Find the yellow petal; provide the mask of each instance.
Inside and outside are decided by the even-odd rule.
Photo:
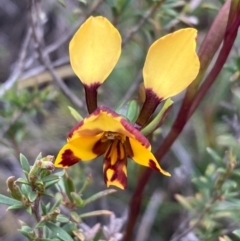
[[[79,137],[64,145],[58,154],[54,164],[57,167],[68,167],[74,164],[79,161],[86,161],[91,160],[102,154],[104,154],[94,151],[96,144],[97,143],[98,143],[102,136],[102,134],[100,134],[96,136],[89,136]]]
[[[127,185],[127,171],[126,167],[127,163],[127,156],[123,145],[121,141],[115,139],[111,144],[106,152],[104,156],[104,164],[103,169],[104,175],[104,179],[107,186],[108,187],[111,185],[117,186],[121,189],[125,189]]]
[[[150,148],[148,148],[144,147],[141,143],[140,144],[137,140],[129,138],[129,140],[131,148],[132,153],[131,154],[129,150],[128,153],[128,155],[137,163],[141,165],[149,167],[157,171],[158,171],[167,176],[171,176],[169,175],[171,174],[161,168],[153,154],[151,153]]]
[[[119,58],[121,51],[121,37],[117,29],[105,18],[100,16],[98,17],[92,17],[88,18],[75,34],[72,39],[69,46],[70,56],[70,62],[73,69],[75,73],[84,84],[89,86],[93,84],[101,84],[109,75],[116,64]]]
[[[149,148],[150,144],[147,139],[137,130],[126,120],[124,118],[108,108],[103,106],[101,106],[77,125],[71,130],[68,136],[68,141],[70,142],[75,139],[81,136],[94,136],[104,132],[112,132],[116,133],[132,138],[136,139],[144,145]]]
[[[196,53],[196,41],[197,31],[192,28],[186,28],[167,35],[154,42],[149,49],[143,70],[144,84],[146,89],[150,89],[161,99],[166,99],[179,93],[183,90],[194,80],[198,73],[200,64],[198,57]]]

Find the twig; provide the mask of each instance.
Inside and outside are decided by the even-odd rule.
[[[42,31],[42,27],[39,10],[40,11],[39,1],[32,0],[31,15],[31,17],[32,31],[35,42],[37,45],[37,49],[39,56],[40,60],[45,67],[50,73],[53,79],[57,84],[62,92],[73,104],[79,108],[81,108],[83,105],[82,101],[65,85],[63,81],[55,71],[48,54],[45,52],[44,54],[44,50],[43,45],[44,45],[43,40],[41,41],[38,35],[37,30],[41,33],[44,31]],[[35,17],[36,19],[33,18]]]
[[[204,217],[204,216],[210,209],[210,207],[208,207],[204,209],[197,219],[197,220],[194,224],[183,231],[183,232],[176,236],[170,239],[170,241],[178,241],[182,239],[180,238],[183,238],[189,233],[195,229],[200,223]]]
[[[57,49],[63,44],[70,39],[79,27],[89,16],[93,14],[93,12],[97,10],[99,7],[104,1],[105,0],[99,0],[92,8],[85,17],[84,17],[67,33],[57,41],[50,45],[46,47],[45,51],[43,51],[47,53],[45,54],[48,54],[55,51]]]
[[[212,85],[219,74],[222,68],[228,57],[237,36],[238,30],[238,29],[240,25],[240,14],[234,23],[233,25],[232,23],[231,29],[229,29],[225,36],[224,42],[214,66],[199,89],[193,100],[193,102],[189,111],[188,115],[188,119],[190,118]]]
[[[137,87],[140,83],[142,79],[142,71],[140,71],[137,76],[133,83],[132,83],[130,87],[122,98],[119,102],[120,103],[122,103],[128,100],[133,96],[131,95],[135,92],[133,91],[136,91]]]
[[[40,201],[41,197],[39,195],[34,202],[33,204],[32,211],[33,212],[38,223],[41,221],[41,216],[39,211],[40,207]],[[41,227],[39,228],[38,229],[38,238],[43,238],[43,228]]]
[[[159,207],[163,201],[164,195],[158,190],[156,190],[151,197],[148,205],[146,210],[144,214],[137,233],[136,241],[143,241],[148,240],[149,234],[157,213]]]
[[[28,29],[22,44],[18,59],[16,63],[16,65],[12,73],[9,77],[5,82],[5,83],[1,85],[0,92],[0,97],[4,95],[7,90],[9,90],[20,77],[22,73],[25,59],[26,57],[27,50],[31,38],[32,30],[30,27],[29,29]]]
[[[27,71],[23,73],[20,79],[19,80],[20,86],[21,84],[21,83],[25,81],[27,79],[34,78],[32,77],[37,76],[45,71],[46,71],[46,67],[41,65],[42,66],[38,66]],[[65,56],[65,57],[60,58],[57,60],[53,62],[52,61],[52,65],[54,68],[57,67],[64,65],[69,63],[69,56]]]
[[[166,1],[164,0],[162,0],[152,6],[143,16],[140,20],[139,22],[136,26],[131,29],[127,36],[123,39],[122,46],[123,48],[133,36],[133,35],[137,33],[149,18],[150,16],[154,14],[154,13],[159,7],[160,6]]]

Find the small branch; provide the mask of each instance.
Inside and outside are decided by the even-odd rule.
[[[226,34],[223,45],[222,49],[221,49],[215,64],[214,66],[199,89],[196,95],[193,100],[190,110],[188,114],[188,119],[190,118],[212,85],[219,74],[222,68],[228,57],[237,36],[238,30],[238,29],[240,25],[240,16],[239,14],[238,18]]]
[[[50,53],[55,51],[56,50],[63,44],[69,40],[74,34],[81,24],[90,16],[97,10],[104,1],[105,0],[99,0],[92,8],[85,17],[82,18],[69,32],[65,34],[57,41],[50,45],[46,47],[44,52],[47,54],[51,54]]]
[[[38,223],[41,221],[41,216],[39,211],[40,209],[40,201],[41,197],[39,195],[34,202],[33,204],[32,211],[33,212]],[[43,238],[43,228],[38,228],[38,238]]]
[[[154,14],[154,13],[165,1],[166,0],[162,0],[158,2],[151,7],[143,16],[140,20],[139,22],[136,26],[131,29],[127,36],[123,39],[122,43],[122,47],[123,47],[130,41],[134,34],[136,34],[141,28],[149,18],[150,16]]]
[[[183,232],[176,236],[170,239],[170,241],[178,241],[185,237],[188,234],[194,230],[200,223],[204,217],[204,216],[210,209],[210,207],[208,207],[204,209],[197,219],[197,220],[194,224],[183,231]]]
[[[46,71],[46,67],[41,65],[24,72],[18,82],[20,86],[28,79],[36,77],[41,74],[49,71]],[[57,60],[53,62],[52,61],[52,65],[55,69],[55,67],[59,67],[66,64],[69,64],[69,56],[65,56],[65,57],[60,58]]]
[[[137,76],[136,78],[129,88],[125,94],[119,102],[120,103],[122,103],[129,100],[132,96],[133,94],[136,90],[142,79],[142,71],[140,71]]]
[[[26,58],[27,53],[27,49],[31,38],[32,30],[30,27],[29,29],[28,29],[22,44],[21,49],[19,52],[19,56],[13,71],[12,70],[12,74],[9,77],[5,82],[5,83],[1,85],[0,92],[0,97],[4,95],[7,90],[9,90],[20,77],[22,73],[24,65],[24,62]]]
[[[159,207],[163,201],[164,195],[158,190],[156,190],[151,197],[145,212],[143,216],[142,220],[139,226],[137,234],[136,241],[143,241],[148,240],[149,235],[154,221],[156,217],[157,213]]]
[[[31,15],[31,20],[33,36],[36,44],[37,44],[37,49],[39,56],[39,58],[42,63],[45,67],[50,73],[52,77],[55,82],[59,87],[62,92],[73,104],[79,108],[81,108],[83,105],[82,101],[65,85],[63,81],[56,72],[53,66],[52,65],[49,55],[45,52],[44,51],[43,47],[44,43],[43,42],[43,38],[40,40],[38,33],[43,33],[41,21],[40,16],[40,6],[39,1],[32,0]]]

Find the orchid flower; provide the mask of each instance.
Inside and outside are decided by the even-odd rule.
[[[68,135],[67,142],[60,151],[55,161],[55,166],[58,167],[66,168],[80,161],[87,161],[92,160],[102,155],[104,160],[103,167],[104,179],[107,186],[114,185],[124,190],[127,185],[127,159],[130,158],[138,164],[149,167],[167,176],[171,176],[168,172],[163,170],[154,156],[151,151],[151,146],[147,138],[133,125],[124,118],[110,109],[104,106],[97,107],[97,99],[96,97],[97,89],[107,78],[116,64],[120,56],[121,50],[121,37],[117,29],[105,17],[89,17],[79,29],[73,37],[70,43],[69,49],[70,53],[70,62],[73,70],[83,84],[85,89],[87,106],[90,114],[73,128]],[[163,100],[178,94],[183,90],[194,80],[198,73],[199,69],[199,60],[196,53],[196,39],[197,31],[192,28],[185,28],[164,36],[153,43],[149,49],[143,69],[144,84],[146,92],[146,100],[143,106],[137,124],[144,125],[159,103]]]

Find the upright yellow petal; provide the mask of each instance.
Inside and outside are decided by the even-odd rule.
[[[154,42],[149,49],[143,70],[144,84],[146,89],[150,89],[161,99],[166,99],[175,95],[179,93],[183,90],[194,80],[198,73],[200,65],[198,57],[196,53],[196,42],[197,30],[190,28],[186,28],[167,35]]]
[[[141,143],[140,144],[137,140],[129,138],[130,146],[131,146],[131,150],[129,150],[130,148],[128,148],[128,153],[129,157],[130,157],[137,163],[144,166],[149,167],[157,171],[158,171],[167,176],[170,176],[170,174],[166,171],[161,168],[156,159],[150,150],[150,148],[148,148],[144,147]]]
[[[88,86],[95,84],[101,84],[109,75],[116,64],[119,58],[121,51],[121,37],[117,29],[105,18],[100,16],[98,17],[89,17],[86,21],[79,29],[75,34],[72,39],[69,46],[70,56],[70,62],[73,69],[75,73],[83,83]]]

